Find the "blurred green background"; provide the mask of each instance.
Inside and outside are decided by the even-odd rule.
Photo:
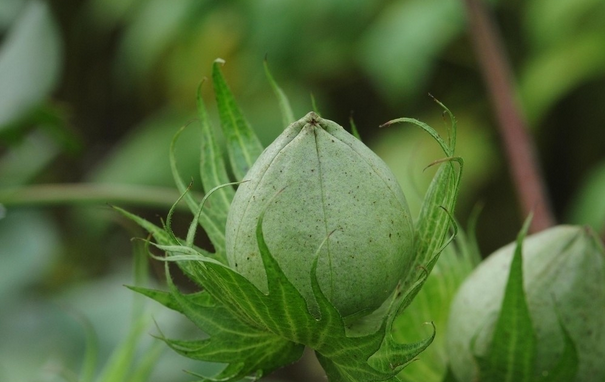
[[[202,78],[209,76],[212,62],[219,57],[227,61],[222,70],[248,119],[266,146],[283,129],[277,103],[263,71],[265,57],[273,75],[290,99],[297,119],[311,109],[313,96],[323,116],[348,127],[351,114],[363,140],[385,160],[398,176],[413,210],[417,212],[423,190],[433,173],[422,168],[442,155],[429,137],[409,125],[378,129],[379,124],[400,116],[415,117],[442,129],[446,124],[428,92],[451,108],[459,123],[458,151],[466,163],[457,218],[464,224],[474,204],[485,204],[476,230],[483,255],[513,240],[522,222],[495,124],[495,119],[468,34],[464,5],[461,0],[221,0],[1,0],[0,9],[0,325],[0,381],[56,381],[64,369],[79,373],[86,344],[85,327],[77,317],[84,315],[98,334],[101,364],[127,333],[133,294],[121,285],[132,283],[132,237],[144,235],[111,211],[106,202],[116,203],[158,223],[176,197],[168,161],[169,140],[180,127],[195,122],[195,92]],[[492,14],[500,29],[515,74],[518,100],[535,138],[555,213],[559,222],[589,224],[602,233],[605,225],[605,2],[599,0],[489,1]],[[213,366],[194,364],[167,351],[162,354],[148,381],[191,381],[183,369],[206,373]],[[195,128],[187,129],[177,148],[183,177],[196,177],[200,145]],[[149,313],[168,334],[190,333],[187,324],[150,304]],[[218,123],[210,82],[201,88],[217,127]],[[299,369],[282,371],[282,380],[312,380]],[[189,215],[178,215],[175,224],[183,231]],[[141,341],[141,353],[154,340],[146,334]],[[152,263],[152,274],[161,275],[161,265]],[[147,332],[157,333],[150,320]]]

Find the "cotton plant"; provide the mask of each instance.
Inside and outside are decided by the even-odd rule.
[[[384,124],[408,123],[420,127],[432,136],[444,152],[444,157],[432,163],[438,169],[427,191],[419,216],[415,220],[410,214],[405,197],[388,166],[356,137],[337,124],[312,111],[295,122],[286,97],[267,71],[269,82],[277,95],[282,116],[288,126],[265,150],[237,105],[220,70],[223,62],[219,59],[213,64],[212,78],[223,133],[225,137],[228,161],[224,159],[199,90],[197,99],[202,141],[201,146],[200,173],[205,197],[196,201],[178,171],[174,155],[176,136],[171,148],[171,163],[176,184],[194,217],[185,238],[178,238],[171,226],[172,209],[161,227],[117,207],[119,211],[149,231],[154,246],[165,252],[167,291],[131,287],[136,291],[186,316],[209,336],[200,340],[179,340],[160,337],[171,348],[188,358],[225,364],[225,368],[215,376],[197,376],[202,381],[237,381],[243,378],[256,380],[300,358],[305,347],[312,348],[330,381],[400,381],[398,374],[432,343],[436,332],[433,324],[428,322],[423,340],[402,344],[393,337],[394,322],[420,290],[455,231],[453,216],[464,161],[455,155],[456,122],[449,110],[437,101],[452,123],[445,140],[430,126],[414,119],[401,117]],[[201,291],[187,294],[178,290],[168,265],[173,261],[199,287]],[[193,244],[200,225],[212,241],[214,253]]]

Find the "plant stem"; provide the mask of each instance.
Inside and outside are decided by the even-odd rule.
[[[483,0],[464,0],[470,25],[470,31],[476,53],[491,100],[496,112],[498,125],[503,142],[512,178],[523,215],[526,216],[533,212],[533,219],[529,232],[537,232],[555,225],[555,220],[550,205],[543,179],[535,153],[535,147],[531,136],[528,132],[524,118],[515,102],[513,87],[513,76],[499,35],[496,27],[489,15]]]
[[[37,206],[106,204],[134,205],[155,208],[170,208],[178,198],[180,194],[175,190],[161,187],[130,185],[96,184],[47,184],[45,185],[36,185],[18,188],[0,189],[0,204],[6,206]],[[189,210],[185,204],[179,204],[176,209]],[[195,198],[202,199],[197,194]]]

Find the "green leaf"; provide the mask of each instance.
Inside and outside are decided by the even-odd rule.
[[[222,203],[220,203],[218,208],[211,208],[201,209],[202,206],[197,202],[189,192],[189,188],[183,180],[179,173],[175,154],[176,148],[176,144],[180,135],[184,131],[184,126],[173,137],[170,147],[170,164],[172,173],[176,184],[179,191],[189,207],[191,211],[198,220],[200,224],[204,229],[214,246],[217,254],[222,257],[225,252],[225,234],[224,232],[226,220],[226,212],[222,207]],[[218,192],[222,192],[221,188]]]
[[[176,311],[180,313],[184,313],[183,312],[173,295],[169,292],[158,290],[137,286],[126,286],[126,287],[159,303],[168,308]]]
[[[167,268],[167,276],[170,292],[166,292],[143,288],[135,287],[130,288],[161,303],[165,306],[181,313],[188,317],[191,321],[210,337],[202,340],[186,341],[168,339],[162,336],[159,337],[174,350],[183,355],[193,359],[230,364],[220,374],[208,380],[219,379],[229,381],[237,381],[244,377],[254,374],[261,376],[269,373],[275,369],[298,360],[302,354],[304,347],[289,341],[272,333],[251,325],[247,325],[205,291],[185,295],[179,292],[172,280]]]
[[[435,99],[449,117],[451,122],[451,126],[447,142],[431,127],[425,123],[411,118],[400,118],[387,122],[383,126],[399,123],[412,123],[425,131],[439,144],[447,158],[436,161],[430,165],[441,164],[428,189],[417,222],[417,229],[418,233],[417,242],[417,265],[426,266],[432,262],[433,257],[437,256],[443,248],[449,241],[446,236],[451,227],[456,227],[452,217],[453,215],[461,180],[463,165],[462,158],[454,156],[455,152],[457,128],[457,121],[448,108]],[[455,166],[456,162],[459,166],[457,170]],[[432,268],[427,268],[429,274]]]
[[[128,375],[135,360],[137,348],[141,337],[148,326],[148,319],[147,315],[141,315],[137,321],[132,326],[122,344],[115,349],[98,379],[99,382],[115,382],[128,381]]]
[[[536,338],[524,291],[523,276],[523,261],[522,250],[523,242],[531,221],[531,215],[526,221],[517,238],[517,244],[511,266],[501,310],[495,327],[490,349],[485,357],[477,358],[480,372],[480,380],[492,382],[508,381],[515,382],[529,382],[533,380],[533,371],[536,354]]]
[[[133,278],[135,285],[147,285],[149,278],[149,260],[148,256],[149,248],[149,242],[135,241],[132,242],[133,250]],[[133,302],[132,309],[132,325],[135,325],[137,318],[144,314],[146,300],[141,296],[137,296]]]
[[[77,318],[79,318],[85,329],[86,342],[86,346],[79,379],[82,382],[92,382],[95,374],[98,358],[98,337],[90,321],[83,316],[78,315]]]
[[[146,382],[150,380],[150,376],[156,367],[156,366],[161,355],[165,348],[161,342],[157,341],[150,346],[145,352],[142,358],[134,367],[134,369],[131,373],[128,378],[128,382]]]
[[[396,342],[390,331],[385,337],[383,345],[378,352],[373,355],[370,359],[370,364],[377,369],[383,371],[387,372],[389,371],[397,373],[400,371],[411,362],[415,360],[415,357],[423,351],[433,342],[436,333],[434,324],[431,322],[430,324],[433,330],[432,335],[421,341],[415,343],[405,344],[401,344]],[[385,342],[388,346],[384,346]]]
[[[10,187],[21,186],[26,185],[31,182],[48,168],[49,164],[57,157],[60,152],[60,148],[55,141],[44,132],[37,130],[28,134],[21,140],[8,149],[4,153],[0,158],[0,187],[5,190]],[[0,135],[0,140],[5,141]]]
[[[284,129],[292,123],[295,122],[295,119],[288,99],[286,95],[274,79],[269,69],[268,64],[266,58],[264,62],[265,73],[268,80],[278,100],[280,110],[282,117],[282,124]]]
[[[381,12],[374,16],[374,20],[364,32],[359,44],[358,55],[362,67],[383,94],[385,99],[401,100],[416,95],[428,78],[437,59],[447,44],[464,30],[464,9],[461,3],[456,1],[439,1],[410,0],[402,2],[391,2],[382,7]]]
[[[523,28],[531,51],[539,51],[548,48],[560,46],[576,39],[581,39],[581,34],[587,31],[603,30],[603,24],[598,23],[592,24],[588,20],[601,20],[605,15],[605,9],[601,0],[580,0],[571,2],[566,0],[535,0],[526,4],[523,14]]]
[[[120,142],[87,177],[90,182],[107,184],[142,185],[168,187],[175,187],[169,161],[165,160],[170,156],[169,145],[174,135],[175,129],[182,125],[182,121],[188,119],[189,115],[167,108],[147,118],[131,130],[127,134]],[[184,132],[186,138],[179,141],[178,159],[181,164],[181,171],[186,174],[188,179],[199,172],[199,143],[196,129]]]
[[[454,237],[447,238],[448,230],[453,229],[455,234],[457,230],[453,215],[461,180],[463,165],[462,158],[454,156],[456,139],[456,120],[450,111],[440,102],[436,101],[450,117],[451,123],[451,128],[447,142],[431,127],[420,121],[409,118],[400,118],[387,122],[383,126],[404,122],[413,124],[421,128],[431,135],[440,146],[447,157],[432,164],[440,164],[439,168],[427,190],[417,223],[416,250],[416,257],[413,265],[402,279],[405,283],[400,286],[400,293],[394,294],[389,310],[389,320],[391,325],[397,315],[405,309],[420,290],[438,259],[441,252]],[[416,272],[416,276],[412,276],[412,272]]]
[[[186,0],[173,3],[167,3],[162,0],[151,0],[142,2],[135,1],[135,4],[121,4],[121,6],[132,9],[123,16],[119,16],[120,10],[114,10],[118,18],[125,17],[127,21],[120,25],[122,29],[121,38],[118,42],[117,58],[115,67],[120,85],[142,85],[151,76],[150,72],[156,67],[157,63],[175,40],[182,36],[185,19],[190,16],[192,10],[198,2],[194,0]],[[105,0],[95,2],[103,5],[93,4],[89,5],[92,17],[107,19],[94,20],[102,27],[109,27],[101,23],[106,21],[113,22],[119,22],[119,20],[110,20],[116,16],[109,15],[108,9],[115,8]],[[102,8],[102,13],[93,13],[98,9]],[[133,0],[126,0],[121,3],[129,3]]]
[[[244,117],[235,100],[220,70],[220,66],[223,64],[223,60],[216,60],[213,65],[213,71],[212,75],[221,125],[227,141],[227,149],[233,172],[238,181],[243,180],[246,174],[263,150],[263,148],[258,138]]]
[[[123,343],[114,350],[109,360],[101,374],[97,380],[99,382],[118,382],[122,381],[135,382],[144,382],[151,373],[161,353],[161,349],[157,345],[153,345],[149,348],[145,350],[142,362],[138,362],[138,349],[141,338],[149,325],[149,317],[143,300],[136,299],[132,306],[132,319],[130,329]],[[133,247],[134,253],[134,280],[137,285],[142,285],[146,283],[148,275],[147,250],[147,243],[139,242],[135,242]],[[92,381],[92,366],[88,366],[83,381]],[[132,288],[144,288],[140,286]]]
[[[57,25],[54,21],[48,5],[42,1],[29,1],[18,18],[14,20],[12,27],[3,42],[0,52],[0,113],[0,130],[23,116],[41,103],[45,99],[55,86],[59,78],[62,58],[62,44]]]
[[[601,78],[605,72],[605,52],[602,48],[603,32],[588,31],[583,33],[574,33],[572,38],[567,38],[551,48],[540,51],[531,58],[520,73],[519,84],[519,91],[530,125],[539,125],[553,108],[567,95],[580,86],[594,79]]]
[[[158,243],[167,244],[173,244],[172,236],[163,229],[150,222],[145,219],[139,217],[121,208],[116,206],[112,206],[115,210],[136,223],[144,229],[148,231]]]
[[[201,83],[197,93],[197,106],[202,134],[201,141],[200,169],[203,188],[205,193],[209,193],[213,189],[230,182],[227,173],[222,151],[217,141],[213,128],[211,124],[201,95]],[[219,217],[218,225],[224,226],[228,212],[230,206],[234,195],[234,190],[230,187],[226,187],[216,191],[215,195],[209,202],[208,208],[217,210],[217,217]]]
[[[0,303],[4,308],[3,313],[8,315],[12,302],[19,300],[32,282],[43,282],[46,273],[57,259],[56,249],[60,246],[58,227],[47,214],[38,209],[16,209],[1,212],[5,215],[0,220]]]
[[[179,341],[164,339],[174,350],[190,358],[238,365],[238,372],[228,376],[233,371],[221,372],[220,378],[228,377],[232,380],[237,380],[258,371],[260,375],[265,375],[279,367],[293,362],[301,358],[304,347],[286,340],[272,333],[245,324],[221,305],[216,303],[214,299],[206,292],[188,295],[181,294],[173,283],[167,268],[167,278],[171,293],[183,313],[202,330],[211,336],[210,338],[197,341]]]
[[[155,246],[169,246],[179,244],[184,241],[175,237],[173,233],[165,230],[148,221],[133,214],[119,207],[113,206],[114,209],[146,230],[147,230],[158,244]],[[190,278],[195,281],[194,276],[191,270],[191,264],[188,260],[183,262],[177,262],[182,271]],[[222,257],[216,254],[211,253],[200,248],[194,247],[193,251],[197,253],[201,253],[208,258],[216,259],[213,261],[223,261]],[[173,211],[175,206],[172,207],[171,211]],[[182,247],[188,249],[188,247]]]

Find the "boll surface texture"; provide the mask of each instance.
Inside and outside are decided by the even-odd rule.
[[[263,291],[267,291],[266,276],[256,238],[256,228],[259,217],[264,211],[263,232],[267,246],[287,277],[307,301],[311,311],[317,308],[311,285],[311,271],[314,260],[318,255],[317,277],[321,290],[343,316],[374,310],[379,307],[394,290],[410,265],[414,251],[414,230],[406,200],[394,176],[383,161],[360,141],[334,122],[320,118],[317,114],[311,112],[288,127],[260,156],[245,177],[246,182],[239,185],[229,212],[226,228],[226,253],[229,265]]]
[[[599,240],[589,228],[576,226],[558,226],[525,238],[523,245],[523,267],[524,287],[537,341],[537,352],[535,370],[536,375],[544,375],[556,364],[564,348],[564,339],[557,316],[558,311],[562,322],[575,344],[579,358],[579,370],[574,382],[605,381],[605,278],[605,253]],[[470,275],[460,288],[453,302],[448,325],[447,346],[451,367],[459,382],[475,382],[478,372],[472,355],[485,355],[490,345],[494,327],[500,310],[515,246],[513,242],[493,253]],[[470,346],[474,340],[474,350]]]

